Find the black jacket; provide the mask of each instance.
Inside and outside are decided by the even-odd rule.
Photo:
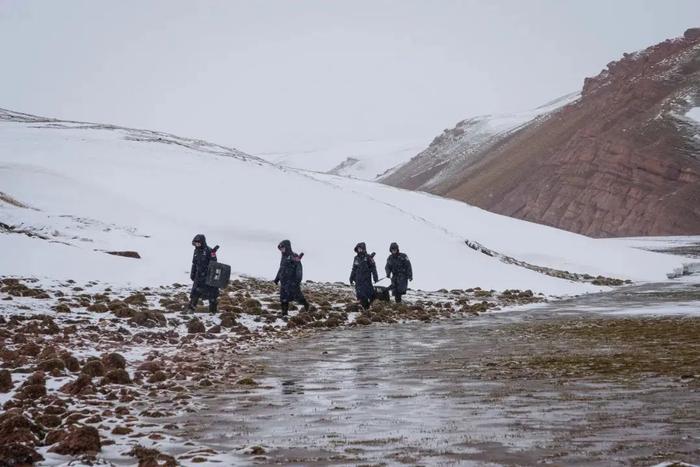
[[[398,246],[396,243],[392,243],[390,249],[395,248],[398,252],[389,255],[385,268],[386,276],[391,278],[392,288],[394,294],[405,294],[408,287],[408,281],[413,279],[412,268],[411,262],[406,254],[398,251]]]
[[[280,265],[274,281],[280,284],[280,301],[290,301],[297,300],[302,296],[300,286],[303,279],[303,269],[301,261],[301,256],[294,253],[289,240],[285,240],[280,242],[279,246],[284,246],[285,248],[281,256]]]
[[[217,261],[216,253],[206,244],[206,239],[204,235],[199,234],[194,237],[193,242],[198,241],[203,245],[198,248],[195,248],[193,255],[190,277],[192,281],[194,281],[196,285],[204,285],[206,280],[209,265],[210,261]]]
[[[364,251],[356,255],[354,259],[350,277],[350,284],[354,283],[356,292],[358,299],[370,299],[374,297],[374,288],[372,278],[376,283],[378,280],[378,275],[376,265],[372,255],[367,255],[365,243],[358,243],[355,248],[355,253],[360,246]]]

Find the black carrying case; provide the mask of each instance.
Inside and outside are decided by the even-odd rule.
[[[209,286],[219,288],[225,288],[229,282],[231,270],[231,266],[215,261],[211,261],[209,264],[205,283]]]
[[[386,302],[390,301],[390,294],[391,286],[387,287],[383,286],[379,286],[375,285],[374,290],[375,298],[381,301],[386,301]]]

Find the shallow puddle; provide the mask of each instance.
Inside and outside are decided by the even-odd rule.
[[[221,394],[209,402],[209,409],[184,421],[185,435],[215,449],[237,455],[241,462],[317,465],[369,464],[444,465],[529,465],[540,462],[558,465],[650,465],[669,460],[699,461],[700,452],[700,318],[679,313],[699,305],[700,289],[690,284],[675,286],[657,284],[625,289],[609,294],[582,297],[531,309],[428,324],[377,325],[322,333],[310,338],[288,342],[274,350],[250,358],[266,367],[254,389]],[[623,310],[636,310],[633,317],[619,315]]]

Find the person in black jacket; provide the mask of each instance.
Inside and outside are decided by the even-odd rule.
[[[218,298],[219,292],[218,288],[206,285],[206,278],[210,261],[217,261],[216,252],[207,245],[205,235],[199,234],[192,239],[192,244],[195,248],[193,255],[190,278],[193,282],[189,303],[187,309],[189,311],[194,311],[200,298],[209,300],[209,313],[216,313],[218,304]]]
[[[293,252],[290,240],[283,240],[278,245],[278,249],[281,254],[281,259],[279,269],[274,280],[275,284],[281,284],[280,289],[280,302],[283,317],[287,315],[290,301],[296,301],[302,305],[305,311],[309,310],[309,303],[305,298],[301,290],[301,284],[303,276],[303,270],[301,260],[303,253],[300,256]]]
[[[390,254],[387,260],[385,269],[387,278],[391,278],[391,290],[397,303],[401,303],[401,296],[406,294],[408,286],[408,282],[413,280],[412,268],[411,263],[407,255],[399,251],[399,245],[394,241],[390,246]]]
[[[378,282],[378,275],[375,262],[373,258],[374,254],[368,255],[365,243],[361,242],[356,245],[354,249],[356,255],[354,259],[350,277],[350,284],[355,286],[356,295],[362,306],[366,311],[375,298],[375,293],[372,281]]]

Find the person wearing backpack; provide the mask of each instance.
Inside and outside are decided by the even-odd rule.
[[[280,285],[280,303],[283,316],[288,316],[289,302],[294,301],[299,303],[303,306],[305,311],[308,311],[310,306],[308,302],[305,298],[301,290],[301,284],[303,277],[303,269],[301,261],[303,253],[298,255],[292,250],[292,246],[290,240],[283,240],[278,245],[278,249],[281,254],[281,259],[279,269],[273,283]]]
[[[194,312],[200,298],[209,300],[209,312],[213,314],[217,312],[219,289],[206,284],[209,263],[212,261],[217,261],[216,250],[209,247],[203,234],[198,234],[192,239],[192,244],[195,248],[193,255],[190,278],[193,282],[189,303],[185,311]]]
[[[399,245],[394,241],[390,246],[390,253],[385,268],[386,276],[391,279],[391,291],[394,296],[397,303],[401,302],[401,297],[406,294],[408,286],[408,282],[413,280],[412,268],[411,263],[407,255],[399,251]]]
[[[370,255],[367,254],[366,243],[360,242],[354,248],[356,255],[354,259],[350,277],[350,284],[355,286],[356,296],[364,310],[367,310],[375,298],[375,293],[372,279],[374,279],[374,283],[378,282],[378,275],[373,253]]]

